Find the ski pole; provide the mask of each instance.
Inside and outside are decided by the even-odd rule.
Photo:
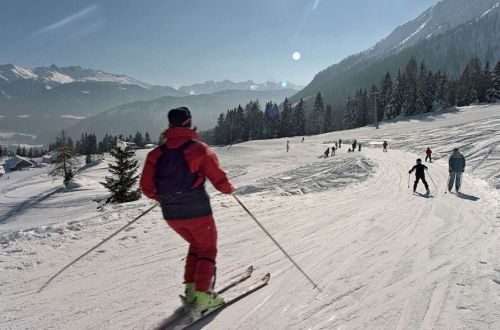
[[[322,291],[318,286],[302,269],[293,259],[280,245],[273,237],[263,226],[255,217],[245,206],[233,193],[232,195],[236,200],[242,207],[258,225],[268,236],[273,242],[284,254],[292,263],[308,280],[313,286],[313,289],[317,289],[319,292],[323,292]]]
[[[437,186],[432,178],[427,170],[426,171],[427,173],[432,182],[436,189],[437,189]]]
[[[153,209],[153,208],[157,206],[159,204],[156,204],[151,207],[142,213],[134,219],[126,224],[126,225],[122,227],[111,235],[106,238],[101,242],[80,256],[64,267],[48,280],[43,285],[37,292],[38,293],[39,293],[53,280],[59,275],[71,266],[84,257],[99,247],[123,230],[143,216]]]

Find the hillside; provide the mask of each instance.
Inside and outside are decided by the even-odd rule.
[[[500,157],[500,105],[467,107],[447,112],[434,113],[381,124],[379,130],[368,127],[307,137],[290,138],[290,152],[285,152],[286,139],[256,141],[215,149],[225,170],[238,190],[238,196],[276,239],[321,288],[322,293],[316,292],[233,199],[209,189],[218,227],[219,247],[217,263],[217,287],[250,264],[255,266],[254,277],[271,271],[271,281],[267,287],[229,307],[199,327],[211,329],[500,329],[500,207],[498,161]],[[106,163],[78,172],[73,188],[65,190],[60,183],[46,176],[47,168],[11,173],[0,178],[0,235],[2,270],[0,328],[115,329],[151,329],[179,306],[178,295],[182,293],[182,275],[187,246],[162,220],[158,207],[91,254],[68,269],[41,293],[35,293],[52,275],[153,204],[147,199],[97,210],[95,200],[107,195],[99,183],[107,173]],[[408,171],[428,146],[434,150],[435,162],[427,163],[432,195],[426,197],[420,184],[416,194],[410,193]],[[445,193],[445,183],[448,175],[447,160],[454,146],[459,146],[468,160],[461,194]],[[317,158],[340,137],[345,143],[334,158]],[[347,145],[355,137],[363,146],[362,152],[346,153]],[[383,153],[380,146],[382,140],[389,141],[389,152]],[[142,149],[136,156],[142,163],[147,151]]]
[[[473,57],[477,57],[484,63],[488,61],[494,64],[500,57],[500,1],[479,1],[462,0],[458,1],[443,0],[417,18],[398,28],[386,38],[367,51],[352,56],[318,73],[309,85],[291,98],[294,103],[302,98],[309,99],[318,92],[322,92],[326,103],[337,105],[341,104],[358,89],[363,88],[369,89],[372,84],[379,82],[388,70],[393,77],[413,57],[419,62],[424,61],[427,67],[434,71],[443,71],[454,77],[462,72],[467,62]]]
[[[271,101],[278,102],[295,93],[294,89],[281,89],[268,91],[236,90],[227,90],[211,94],[193,95],[182,97],[165,97],[146,102],[137,102],[116,107],[99,115],[80,121],[68,130],[70,135],[78,137],[84,132],[96,134],[103,137],[105,133],[117,135],[121,133],[125,135],[133,134],[137,131],[144,132],[149,131],[155,138],[168,126],[167,114],[170,109],[181,106],[185,106],[192,110],[195,125],[200,129],[207,129],[215,126],[218,115],[230,108],[245,104],[252,100],[259,100],[262,106],[265,102]]]

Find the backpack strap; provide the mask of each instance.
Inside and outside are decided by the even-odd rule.
[[[187,141],[179,147],[177,148],[171,148],[173,149],[167,148],[167,147],[165,143],[161,145],[161,148],[163,152],[166,152],[168,150],[178,150],[182,152],[188,148],[191,145],[196,142],[198,141],[191,139]]]

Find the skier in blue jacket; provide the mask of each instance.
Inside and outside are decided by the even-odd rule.
[[[450,193],[454,183],[455,183],[456,192],[460,191],[462,177],[465,167],[466,162],[464,156],[459,152],[458,148],[454,148],[452,154],[449,159],[449,173],[448,190]]]

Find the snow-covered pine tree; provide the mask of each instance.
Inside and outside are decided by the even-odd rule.
[[[306,119],[305,110],[304,108],[305,104],[302,98],[300,100],[295,106],[293,110],[292,119],[292,135],[295,136],[302,136],[306,134]]]
[[[138,162],[135,158],[135,153],[133,149],[129,148],[125,148],[123,149],[115,147],[110,153],[114,158],[116,162],[108,164],[108,169],[112,176],[105,177],[106,182],[101,182],[102,185],[112,193],[106,200],[106,204],[110,203],[113,204],[129,202],[139,199],[141,195],[140,189],[134,187],[138,179],[139,175],[135,175],[138,168]]]

